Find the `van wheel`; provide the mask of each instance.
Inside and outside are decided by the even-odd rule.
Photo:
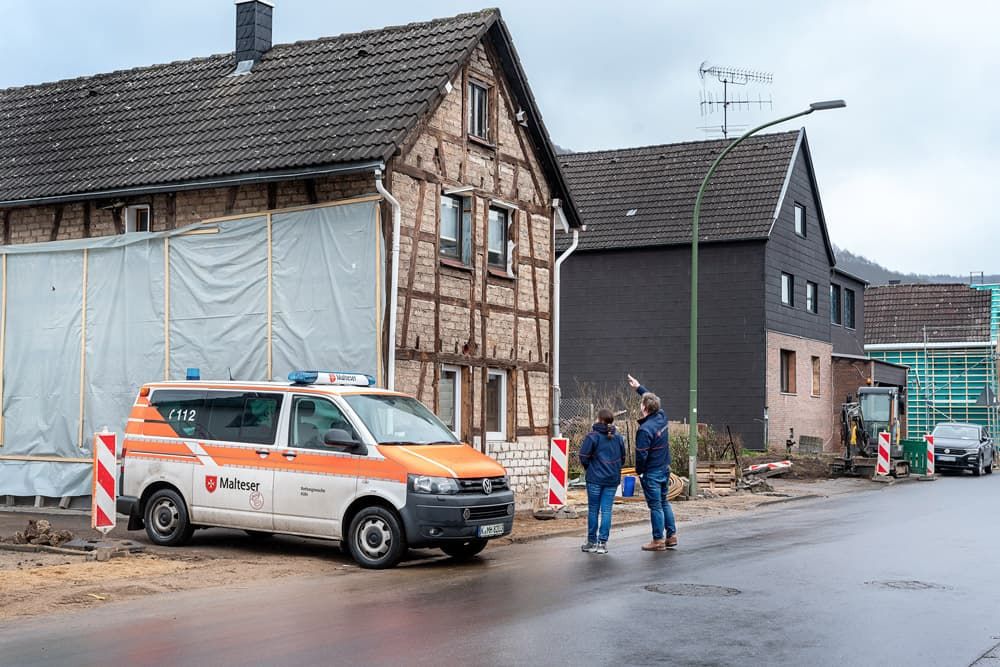
[[[449,556],[457,560],[468,560],[480,553],[486,546],[488,541],[485,539],[472,539],[462,542],[458,542],[441,546],[441,550]]]
[[[402,558],[406,551],[406,547],[399,521],[394,513],[381,506],[372,506],[361,509],[351,522],[348,534],[347,545],[352,557],[364,569],[382,569],[394,567]]]
[[[193,533],[194,529],[189,520],[186,505],[180,495],[172,489],[161,489],[152,494],[146,504],[144,517],[147,536],[155,544],[162,546],[179,546],[185,544],[190,538]]]

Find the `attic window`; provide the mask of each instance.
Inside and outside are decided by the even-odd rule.
[[[635,208],[631,208],[633,209],[629,209],[626,213],[626,217],[632,217],[636,215],[639,209]]]
[[[470,81],[468,87],[468,133],[472,136],[489,142],[489,112],[488,97],[489,89],[485,85],[477,82]]]
[[[148,205],[134,205],[125,207],[125,233],[140,232],[147,232],[151,231],[151,207]]]

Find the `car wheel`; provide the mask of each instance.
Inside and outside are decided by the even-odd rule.
[[[171,489],[160,489],[152,494],[146,504],[144,516],[147,536],[155,544],[162,546],[179,546],[185,544],[190,538],[193,533],[194,529],[189,520],[187,508],[183,498],[175,491]]]
[[[254,530],[245,530],[244,532],[249,536],[256,539],[268,539],[274,536],[273,532]]]
[[[985,467],[984,464],[984,460],[981,454],[978,459],[977,466],[973,470],[973,476],[983,476]]]
[[[478,554],[486,547],[488,540],[484,539],[473,539],[462,542],[457,542],[441,546],[441,550],[447,555],[457,560],[466,560],[470,559]]]
[[[372,506],[361,509],[351,522],[348,534],[348,547],[352,557],[364,569],[384,569],[394,567],[402,558],[407,549],[399,521],[394,512],[380,506]]]
[[[985,468],[985,472],[987,475],[992,474],[995,461],[992,452],[991,453],[990,460],[988,464],[987,464]]]

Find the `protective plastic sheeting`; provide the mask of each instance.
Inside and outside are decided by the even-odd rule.
[[[378,248],[379,236],[375,203],[368,202],[272,215],[273,288],[273,376],[281,380],[294,369],[348,370],[379,376],[379,325],[383,264]]]
[[[199,368],[201,378],[207,380],[227,380],[231,378],[239,380],[260,380],[266,378],[267,338],[267,240],[266,217],[234,220],[218,224],[219,233],[179,236],[170,239],[170,378],[185,379],[187,368]]]

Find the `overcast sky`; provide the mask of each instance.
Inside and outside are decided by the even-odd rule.
[[[719,93],[720,85],[697,75],[701,62],[772,72],[773,84],[745,89],[748,94],[773,98],[773,109],[732,112],[730,123],[751,126],[805,108],[812,101],[843,97],[847,109],[814,114],[775,129],[807,128],[832,242],[896,270],[925,273],[1000,273],[1000,216],[992,202],[1000,173],[997,80],[1000,64],[995,31],[1000,22],[1000,3],[965,0],[937,3],[898,0],[722,1],[680,2],[492,0],[502,9],[554,142],[573,150],[594,150],[709,138],[701,126],[721,124],[721,114],[701,117],[698,97],[703,90]],[[0,89],[231,51],[235,10],[232,0],[0,0],[5,36],[0,42]],[[276,0],[274,42],[280,43],[433,18],[483,8],[475,0],[350,2],[322,0]]]

